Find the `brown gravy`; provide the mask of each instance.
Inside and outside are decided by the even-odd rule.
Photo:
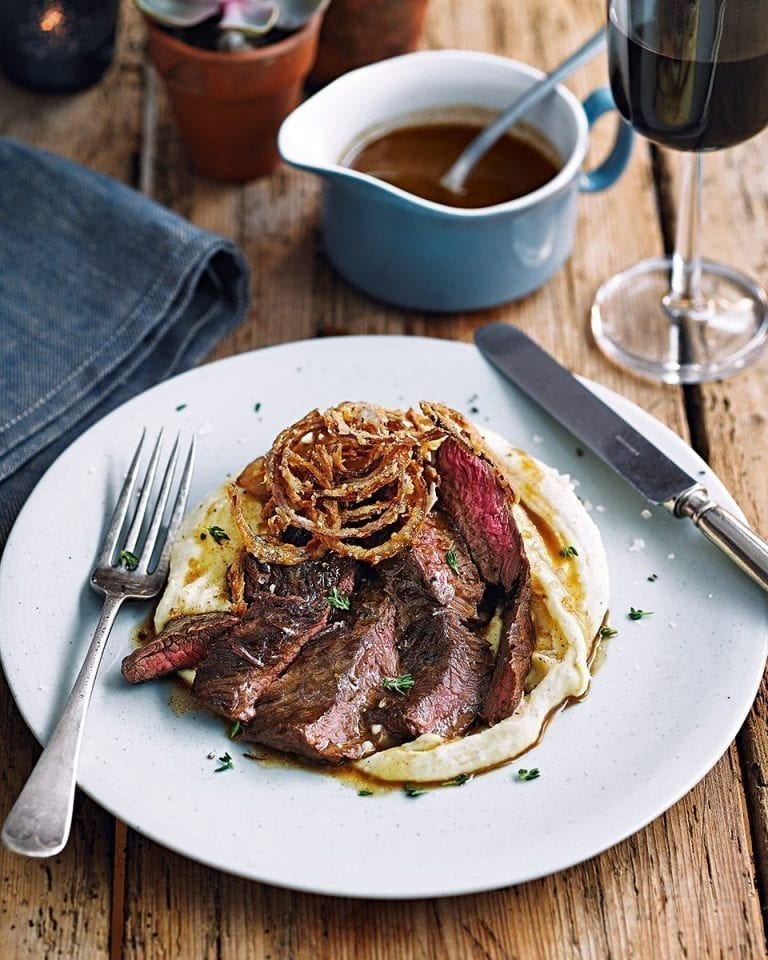
[[[502,137],[481,160],[466,180],[464,193],[458,195],[442,187],[439,181],[464,148],[482,129],[482,124],[463,121],[442,121],[400,126],[352,148],[341,161],[342,165],[378,178],[424,199],[455,207],[474,208],[490,206],[516,199],[537,189],[553,178],[560,170],[553,146],[548,151],[531,140],[517,134],[508,134]]]

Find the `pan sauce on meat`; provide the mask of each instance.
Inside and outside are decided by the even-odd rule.
[[[364,404],[342,404],[322,414],[315,411],[279,435],[268,455],[251,464],[227,493],[231,519],[242,543],[228,567],[226,610],[209,609],[169,619],[152,642],[124,659],[123,675],[136,684],[182,667],[195,667],[194,696],[213,711],[241,724],[239,737],[326,763],[368,759],[460,739],[477,740],[480,732],[511,719],[522,702],[537,642],[533,600],[542,578],[532,576],[542,557],[527,555],[515,491],[497,456],[461,415],[439,404],[427,404],[406,414]],[[244,502],[258,498],[260,510],[245,512]],[[492,619],[497,641],[493,650],[488,641]]]

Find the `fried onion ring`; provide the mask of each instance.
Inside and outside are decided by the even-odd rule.
[[[266,457],[256,462],[245,477],[249,488],[262,491],[264,504],[258,529],[252,529],[245,520],[236,486],[229,489],[233,516],[249,552],[263,561],[292,565],[330,550],[374,564],[404,549],[417,534],[434,500],[435,478],[430,455],[446,435],[421,410],[397,411],[371,404],[345,402],[323,412],[315,409],[279,433]]]

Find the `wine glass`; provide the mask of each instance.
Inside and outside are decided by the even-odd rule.
[[[682,186],[673,256],[646,260],[607,280],[598,290],[592,308],[592,331],[598,345],[609,358],[643,376],[669,383],[699,383],[733,374],[755,360],[768,341],[768,297],[758,283],[726,265],[701,259],[699,251],[702,152],[726,148],[751,138],[768,124],[768,3],[764,0],[608,0],[608,44],[611,87],[619,110],[637,131],[654,142],[683,152]]]

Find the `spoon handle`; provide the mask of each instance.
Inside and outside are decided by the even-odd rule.
[[[543,79],[533,84],[528,90],[515,100],[465,148],[440,181],[443,186],[454,192],[461,192],[465,181],[474,166],[499,138],[572,72],[603,49],[606,42],[605,28],[600,28],[593,36]]]

